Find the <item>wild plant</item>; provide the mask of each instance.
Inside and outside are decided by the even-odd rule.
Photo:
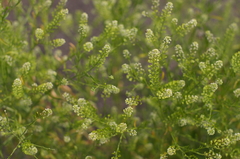
[[[86,13],[81,11],[72,12],[66,6],[67,0],[59,0],[57,6],[53,7],[53,0],[30,0],[28,6],[19,0],[10,0],[0,6],[0,66],[1,70],[0,81],[0,116],[1,158],[49,158],[54,159],[69,158],[102,159],[134,158],[138,159],[149,158],[197,158],[215,159],[226,158],[240,158],[239,105],[240,89],[238,76],[240,71],[240,56],[238,40],[239,36],[237,23],[239,19],[232,10],[237,1],[232,0],[221,3],[207,0],[199,1],[180,1],[164,2],[157,0],[147,1],[111,0],[107,1],[99,0],[90,1],[94,5],[93,20],[89,20],[90,11]],[[13,21],[8,17],[9,13],[14,16]]]

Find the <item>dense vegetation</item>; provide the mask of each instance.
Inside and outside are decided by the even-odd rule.
[[[92,4],[95,8],[87,13],[80,10],[70,14],[66,6],[67,0],[57,1],[59,5],[53,6],[52,0],[29,0],[28,5],[24,5],[20,0],[2,1],[0,8],[0,140],[0,158],[9,158],[80,159],[115,159],[119,158],[128,159],[173,159],[192,158],[201,159],[240,158],[240,124],[240,79],[240,50],[238,26],[239,18],[237,0],[218,1],[208,0],[174,0],[170,2],[155,0],[150,1],[138,0],[99,0],[83,1],[88,5]],[[9,13],[13,18],[9,20]],[[89,14],[93,17],[89,20]]]

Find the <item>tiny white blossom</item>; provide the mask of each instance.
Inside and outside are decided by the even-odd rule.
[[[131,116],[133,112],[133,108],[130,106],[129,106],[123,110],[124,114],[126,114],[127,117],[130,117]]]
[[[176,154],[176,150],[174,146],[170,146],[167,150],[168,155],[172,155],[171,156]]]
[[[63,141],[67,143],[70,142],[71,138],[68,136],[64,136],[63,140],[65,140]]]
[[[94,141],[98,139],[98,135],[97,132],[93,132],[95,131],[91,132],[89,135],[89,138]]]
[[[125,132],[127,128],[127,124],[125,123],[121,123],[117,126],[116,131],[116,132],[121,133]]]
[[[93,50],[93,46],[92,42],[86,42],[83,46],[84,50],[88,52],[91,52],[89,51]]]
[[[166,89],[166,88],[162,90],[157,92],[157,97],[158,95],[159,99],[163,99],[170,98],[173,94],[172,90],[170,89]]]
[[[207,133],[210,135],[214,135],[215,133],[215,129],[210,127],[208,128],[207,129]]]
[[[40,28],[37,28],[35,31],[35,35],[37,39],[37,40],[41,40],[42,39],[44,35],[44,31]]]

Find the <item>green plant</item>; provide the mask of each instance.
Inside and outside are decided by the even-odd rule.
[[[237,41],[239,37],[237,23],[240,19],[230,10],[237,1],[231,0],[221,3],[209,0],[195,1],[189,0],[185,1],[177,0],[163,4],[156,0],[151,2],[122,0],[121,1],[111,0],[107,1],[93,0],[95,20],[89,22],[87,13],[79,11],[70,14],[65,7],[67,0],[61,0],[53,10],[51,0],[30,0],[28,7],[19,0],[9,0],[8,4],[0,7],[0,65],[1,69],[0,82],[0,133],[1,145],[0,158],[47,158],[51,159],[72,158],[98,159],[113,158],[162,158],[239,158],[240,154],[239,143],[240,138],[239,127],[239,105],[240,87],[238,78],[240,70],[240,47]],[[71,43],[63,38],[56,38],[59,31],[71,39]],[[10,11],[16,18],[11,21],[6,19]],[[68,52],[62,52],[63,47],[69,48]],[[94,31],[98,26],[100,30],[96,35]]]

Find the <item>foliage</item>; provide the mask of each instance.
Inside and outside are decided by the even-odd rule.
[[[224,2],[205,0],[177,0],[165,3],[158,0],[147,1],[111,0],[106,1],[98,0],[91,0],[94,7],[94,20],[90,21],[87,13],[79,11],[69,13],[65,6],[68,2],[64,0],[59,1],[57,7],[52,7],[52,0],[30,0],[28,7],[19,0],[10,0],[0,5],[0,98],[0,133],[1,145],[0,158],[39,158],[54,159],[69,158],[102,159],[134,158],[138,159],[145,158],[207,158],[230,158],[235,159],[240,157],[239,107],[240,87],[239,81],[240,63],[240,53],[239,36],[237,23],[239,19],[234,11],[234,5],[238,4],[236,0],[231,0]],[[7,20],[10,13],[15,16],[14,20]],[[64,37],[59,38],[59,33],[63,33]]]

